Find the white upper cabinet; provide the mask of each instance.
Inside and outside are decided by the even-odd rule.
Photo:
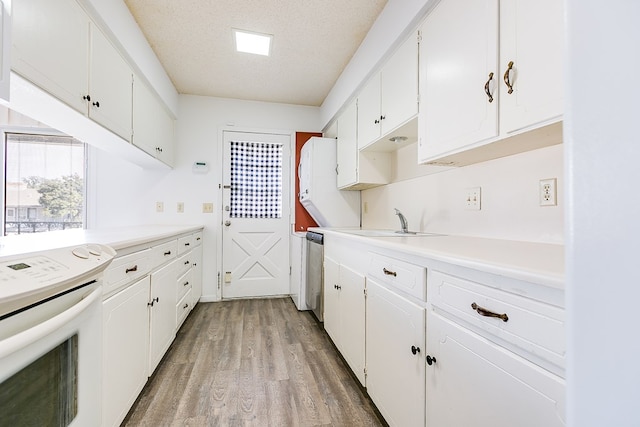
[[[128,141],[131,139],[132,73],[128,64],[94,24],[86,13],[75,0],[20,0],[13,3],[13,29],[12,40],[13,46],[12,67],[14,71],[68,105]]]
[[[337,124],[337,150],[336,154],[337,162],[337,188],[347,188],[357,182],[358,153],[357,136],[357,105],[354,100],[347,108],[338,119]]]
[[[157,158],[171,167],[173,164],[174,124],[174,120],[161,101],[157,98],[149,87],[139,78],[135,78],[134,82],[133,99],[133,132],[132,143],[149,154]]]
[[[385,64],[381,71],[375,74],[358,95],[358,145],[360,149],[367,147],[384,137],[388,137],[390,133],[416,116],[418,112],[418,49],[417,34],[413,34],[405,41]],[[403,135],[415,140],[415,130],[411,132],[405,131]]]
[[[88,103],[89,115],[92,119],[128,141],[131,141],[132,123],[132,90],[133,74],[128,64],[111,44],[99,29],[92,24],[90,28],[91,39],[89,79],[89,92],[91,99]]]
[[[498,0],[485,0],[470,2],[463,0],[442,0],[422,25],[422,37],[420,59],[421,101],[419,157],[421,161],[471,144],[497,136],[497,100],[490,101],[482,88],[489,79],[489,75],[494,74],[489,88],[494,91],[497,86],[498,6]]]
[[[363,151],[358,149],[359,136],[357,126],[357,122],[359,115],[359,99],[357,103],[353,101],[338,119],[337,158],[337,185],[339,189],[350,190],[361,190],[385,184],[390,181],[391,167],[389,152]]]
[[[556,119],[560,119],[563,113],[563,60],[562,56],[564,35],[563,15],[563,2],[555,0],[501,0],[500,5],[500,71],[503,79],[501,83],[500,114],[501,131],[505,134],[512,133]],[[514,88],[510,95],[503,78],[512,61],[513,65],[508,77]]]
[[[419,121],[419,163],[464,165],[517,153],[561,142],[562,90],[562,48],[563,44],[562,3],[554,0],[484,0],[470,3],[463,0],[442,0],[421,26],[422,40],[420,47],[420,87],[422,104]]]
[[[0,1],[0,81],[0,99],[8,101],[9,99],[10,88],[9,84],[10,80],[10,67],[11,45],[11,15],[10,2],[5,0],[6,1]]]
[[[366,147],[380,137],[381,129],[381,80],[381,73],[377,72],[369,81],[358,95],[358,109],[357,124],[358,146],[359,149]]]
[[[85,114],[87,110],[87,102],[84,98],[88,93],[89,18],[75,0],[21,0],[13,2],[12,69],[19,74],[73,108]]]

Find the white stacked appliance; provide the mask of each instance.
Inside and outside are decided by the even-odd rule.
[[[338,190],[336,181],[337,177],[337,141],[332,138],[313,137],[302,146],[298,175],[300,184],[299,201],[320,227],[344,228],[349,227],[360,227],[360,191],[344,191]],[[323,321],[323,298],[322,287],[323,279],[322,275],[323,269],[323,238],[322,233],[309,231],[306,237],[307,242],[306,261],[306,283],[301,287],[297,305],[299,309],[311,309],[319,321]]]

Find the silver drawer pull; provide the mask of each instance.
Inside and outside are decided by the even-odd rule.
[[[136,272],[138,270],[138,266],[136,265],[132,266],[134,267],[128,268],[125,270],[125,274],[129,273],[130,272]]]
[[[508,316],[506,313],[500,314],[491,311],[479,306],[474,302],[471,304],[471,308],[477,312],[479,314],[486,317],[493,317],[501,319],[504,323],[508,321]]]
[[[383,268],[383,271],[385,275],[389,275],[395,277],[397,277],[397,273],[395,271],[391,271],[385,268]]]

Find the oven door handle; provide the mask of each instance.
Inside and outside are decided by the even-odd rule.
[[[102,297],[102,290],[99,286],[89,295],[76,304],[51,318],[39,324],[5,339],[0,342],[0,360],[10,355],[51,334],[70,322]]]

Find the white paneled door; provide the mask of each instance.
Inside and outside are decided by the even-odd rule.
[[[290,200],[290,135],[225,131],[223,135],[224,145],[222,233],[223,246],[222,295],[223,299],[289,294],[289,256]]]

